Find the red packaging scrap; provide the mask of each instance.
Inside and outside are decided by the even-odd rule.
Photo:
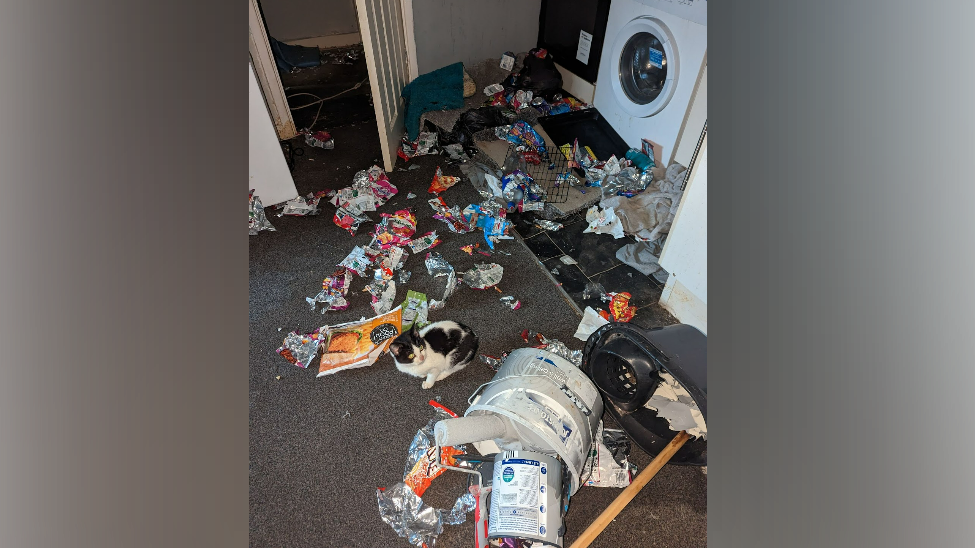
[[[442,174],[442,169],[438,166],[428,192],[433,193],[437,193],[442,192],[449,188],[458,182],[460,178],[455,176],[446,176]]]
[[[634,316],[637,308],[628,305],[631,296],[628,292],[612,293],[612,298],[609,304],[609,310],[612,317],[612,321],[619,322],[629,322]]]

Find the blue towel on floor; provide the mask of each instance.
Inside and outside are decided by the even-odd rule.
[[[446,110],[464,107],[463,86],[463,63],[458,62],[419,76],[412,82],[404,87],[401,94],[405,102],[405,125],[409,140],[414,141],[418,138],[420,117],[425,112],[437,110]]]

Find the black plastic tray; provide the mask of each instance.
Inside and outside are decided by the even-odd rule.
[[[595,107],[583,110],[573,111],[552,116],[539,117],[538,122],[557,147],[567,144],[572,144],[577,137],[581,146],[588,146],[600,161],[604,161],[615,155],[620,159],[624,158],[626,151],[630,148]]]

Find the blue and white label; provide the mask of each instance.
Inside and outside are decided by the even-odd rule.
[[[539,460],[510,458],[501,460],[495,472],[495,480],[491,494],[489,528],[489,535],[500,533],[515,536],[535,536],[546,524],[545,501],[542,495],[545,491],[542,472],[545,468]]]
[[[662,51],[652,48],[648,48],[648,62],[650,63],[658,69],[663,68],[663,64],[664,54]]]

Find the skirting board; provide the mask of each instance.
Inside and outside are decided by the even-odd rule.
[[[677,280],[677,276],[671,273],[663,289],[659,302],[666,310],[672,314],[682,323],[690,325],[698,329],[706,335],[707,331],[707,304],[692,293]]]
[[[563,89],[567,91],[580,100],[590,104],[593,102],[595,89],[595,85],[583,79],[557,63],[555,65],[562,75],[563,81]]]
[[[360,43],[362,42],[360,34],[358,32],[354,33],[347,33],[285,41],[286,44],[293,45],[323,48],[328,48],[348,46]]]

